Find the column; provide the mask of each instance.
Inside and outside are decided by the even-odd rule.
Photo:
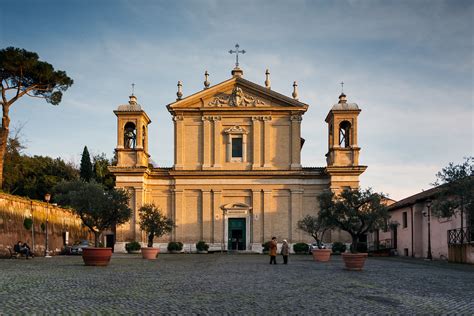
[[[268,240],[272,237],[271,235],[272,233],[270,216],[275,215],[272,212],[271,199],[272,201],[272,190],[264,190],[263,204],[262,211],[261,225],[262,233],[262,243]]]
[[[264,243],[263,232],[263,227],[262,225],[263,219],[262,196],[262,190],[252,190],[252,197],[253,231],[253,243]]]
[[[222,244],[223,242],[223,227],[222,223],[223,219],[223,213],[220,207],[222,203],[222,191],[218,190],[212,190],[213,194],[213,207],[214,219],[213,217],[214,229],[213,242],[218,244]]]
[[[260,122],[259,117],[255,116],[253,117],[252,118],[252,124],[253,148],[252,153],[253,151],[252,164],[252,169],[257,169],[262,166],[261,165],[261,161],[260,160],[261,156],[261,152],[260,148],[261,144]]]
[[[302,115],[292,115],[291,118],[291,162],[290,169],[295,170],[300,170],[301,168],[300,158],[301,150],[301,125]]]
[[[174,123],[174,128],[175,134],[174,132],[175,142],[174,150],[175,160],[175,164],[174,168],[177,170],[182,170],[184,166],[183,167],[184,159],[184,146],[183,142],[184,132],[183,116],[175,116],[173,117]]]
[[[289,231],[288,238],[288,242],[293,242],[297,240],[301,240],[301,231],[297,227],[297,222],[303,218],[303,197],[304,189],[290,189],[291,199],[291,207],[289,216],[288,231]]]
[[[213,212],[211,208],[211,191],[209,190],[201,190],[202,198],[202,219],[201,234],[200,239],[206,241],[206,242],[210,242],[211,238],[212,226],[213,218],[212,214]]]
[[[121,119],[119,118],[117,122],[117,148],[119,149],[123,149],[124,147],[124,136],[123,123]]]
[[[202,117],[203,125],[203,161],[202,168],[203,170],[211,167],[210,159],[211,151],[210,147],[211,143],[211,137],[210,133],[211,133],[210,117]]]
[[[264,141],[263,145],[264,151],[264,162],[263,167],[266,168],[270,168],[271,159],[270,155],[271,143],[271,125],[270,127],[271,116],[265,116],[263,117],[264,129]]]
[[[214,133],[214,162],[213,167],[216,168],[221,168],[221,147],[222,141],[221,136],[222,138],[221,131],[221,117],[219,116],[215,116],[217,117],[213,117]]]

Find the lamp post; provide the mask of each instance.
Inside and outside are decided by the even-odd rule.
[[[428,249],[427,258],[428,260],[432,260],[431,243],[431,229],[430,225],[431,215],[431,208],[432,202],[429,198],[426,202],[427,210],[428,210],[427,214],[428,220]]]
[[[47,209],[46,226],[46,230],[45,249],[45,256],[46,258],[50,258],[51,257],[49,253],[48,233],[49,211],[49,202],[52,194],[46,193],[44,197],[45,200],[47,204]]]

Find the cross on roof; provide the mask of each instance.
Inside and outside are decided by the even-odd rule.
[[[241,53],[241,54],[245,54],[246,51],[244,50],[239,50],[239,44],[236,44],[235,46],[235,50],[229,50],[230,55],[231,54],[235,53],[236,55],[236,63],[235,65],[237,69],[239,65],[238,58],[238,54]]]
[[[135,84],[133,83],[131,84],[132,88],[132,95],[134,95],[134,88]]]
[[[343,93],[343,89],[344,83],[343,81],[339,84],[341,84],[341,93]]]

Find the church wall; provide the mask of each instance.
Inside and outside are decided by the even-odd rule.
[[[270,161],[273,168],[282,169],[289,169],[291,158],[291,147],[290,149],[291,142],[291,134],[290,123],[287,117],[283,118],[279,118],[272,121],[272,140],[269,145],[271,149],[270,152]]]
[[[203,147],[202,122],[196,119],[192,118],[193,119],[184,119],[184,132],[186,136],[184,139],[184,165],[185,163],[184,169],[193,170],[200,170],[202,165],[203,157]]]

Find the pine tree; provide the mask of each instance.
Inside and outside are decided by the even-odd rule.
[[[93,177],[93,169],[91,161],[89,152],[88,151],[87,146],[85,146],[82,155],[80,169],[80,178],[87,182],[89,182]]]

